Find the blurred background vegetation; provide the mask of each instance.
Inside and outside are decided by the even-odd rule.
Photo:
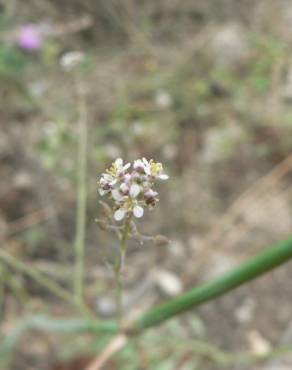
[[[126,304],[129,316],[228,269],[270,244],[291,234],[292,220],[291,184],[292,156],[292,3],[288,0],[183,0],[122,0],[25,0],[1,0],[0,5],[0,232],[1,248],[29,266],[52,278],[67,290],[71,288],[73,269],[78,169],[77,148],[80,137],[80,87],[86,104],[85,118],[88,132],[87,164],[86,282],[86,302],[102,318],[113,316],[112,276],[105,263],[115,253],[116,241],[99,229],[93,219],[99,216],[97,181],[99,174],[118,156],[128,161],[144,156],[163,163],[170,180],[161,187],[160,205],[138,225],[145,234],[166,234],[173,242],[168,246],[130,245],[125,280]],[[128,346],[107,365],[106,369],[209,370],[225,369],[288,370],[292,365],[292,355],[278,349],[292,342],[291,293],[291,267],[287,266],[217,301],[150,331]],[[107,336],[60,336],[36,331],[26,333],[13,350],[1,357],[3,369],[20,370],[33,369],[42,370],[81,370],[108,340]],[[1,338],[9,336],[22,318],[42,313],[60,317],[77,315],[74,309],[49,294],[30,278],[3,263],[0,267]],[[40,34],[40,45],[32,50],[20,44],[21,33],[27,24]],[[61,61],[72,51],[82,52],[85,60],[69,72]]]

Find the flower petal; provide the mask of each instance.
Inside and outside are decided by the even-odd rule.
[[[100,188],[98,190],[100,195],[102,196],[107,193],[106,192],[106,191]]]
[[[114,189],[111,191],[112,197],[113,197],[115,201],[119,202],[123,200],[123,197],[118,189]]]
[[[131,174],[127,173],[124,175],[124,184],[125,182],[128,186],[129,181],[130,183],[131,178]]]
[[[140,206],[136,205],[133,210],[133,213],[135,217],[140,218],[142,217],[144,213],[144,209]]]
[[[129,194],[131,198],[135,198],[139,195],[140,191],[140,186],[137,184],[135,183],[131,185],[130,189]]]
[[[103,174],[102,175],[102,179],[105,181],[109,182],[113,180],[113,177],[110,175],[105,173]]]
[[[126,214],[126,210],[124,209],[117,209],[119,210],[115,211],[114,215],[114,219],[117,221],[121,221],[125,216]]]
[[[162,180],[166,180],[170,177],[169,176],[165,174],[161,174],[157,177]]]
[[[129,168],[131,167],[131,163],[127,163],[124,167],[123,165],[123,171],[125,171]]]
[[[143,160],[144,167],[144,171],[146,175],[151,175],[151,166],[149,160],[148,162],[146,158],[141,159]]]
[[[157,196],[158,194],[158,193],[150,188],[146,190],[145,189],[144,196],[147,198],[153,198]]]
[[[144,167],[144,163],[139,159],[137,160],[135,160],[134,163],[133,168],[136,169],[142,169],[143,171]]]
[[[124,193],[127,193],[129,191],[129,187],[126,183],[122,183],[120,186],[120,190]]]
[[[119,168],[123,166],[123,159],[121,158],[117,158],[114,163],[117,168]]]

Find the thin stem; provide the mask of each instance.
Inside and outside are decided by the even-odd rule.
[[[136,320],[134,322],[130,328],[130,332],[140,331],[150,327],[154,326],[190,309],[212,300],[259,276],[292,259],[292,236],[289,239],[282,241],[250,260],[220,277],[191,290],[149,310]]]
[[[0,249],[0,259],[6,264],[10,266],[14,269],[19,271],[25,274],[32,279],[45,288],[50,292],[68,303],[74,306],[84,315],[92,318],[93,316],[89,309],[81,302],[77,302],[71,294],[62,288],[53,281],[45,276],[41,273],[32,267],[24,263],[2,249]]]
[[[125,258],[127,245],[127,241],[129,237],[130,228],[131,224],[131,217],[128,217],[125,222],[120,233],[120,244],[118,257],[116,263],[114,267],[115,279],[115,293],[116,297],[117,317],[118,321],[121,323],[123,316],[123,289],[121,271],[122,273],[125,263]]]
[[[76,86],[78,94],[79,127],[78,159],[78,181],[77,200],[76,223],[75,252],[75,262],[74,285],[74,289],[75,299],[79,302],[83,302],[83,290],[84,268],[85,231],[86,221],[86,197],[87,199],[86,184],[87,163],[86,159],[87,147],[87,112],[85,98],[83,88],[80,81],[79,82],[76,77]]]
[[[127,245],[127,241],[129,237],[129,235],[131,224],[132,217],[131,216],[127,218],[124,225],[123,230],[121,234],[120,245],[120,249],[124,252],[126,251]]]
[[[123,300],[122,293],[122,280],[120,270],[116,270],[116,268],[114,272],[115,274],[115,290],[116,302],[117,318],[118,322],[121,322],[122,321],[123,313],[123,303],[122,298]]]
[[[2,249],[0,249],[0,258],[3,262],[7,264],[13,268],[25,274],[34,280],[39,284],[55,295],[71,304],[74,303],[73,297],[67,291],[60,287],[55,283],[51,280],[30,266],[27,265]]]
[[[261,275],[279,266],[292,259],[292,236],[290,238],[279,243],[243,264],[218,278],[213,280],[183,294],[161,305],[156,306],[125,327],[123,331],[124,335],[139,334],[148,328],[154,326],[191,308],[212,300]],[[41,318],[29,322],[29,325],[25,325],[16,330],[15,335],[8,337],[4,344],[5,350],[10,350],[15,344],[17,338],[19,338],[19,333],[32,327],[37,327],[44,330],[71,332],[82,330],[87,331],[101,330],[107,332],[116,333],[119,329],[116,324],[110,321],[101,323],[95,321],[83,320],[75,322],[63,320],[58,321],[54,320],[50,322]],[[38,276],[38,273],[34,272],[30,268],[0,249],[0,259],[12,266],[21,270],[38,281],[43,285],[47,286],[49,290],[53,287],[53,291],[59,296],[64,294],[70,302],[71,298],[66,296],[68,293],[51,282],[47,285],[46,278]],[[202,345],[200,349],[202,353],[210,353],[209,348],[202,348]],[[220,361],[226,362],[228,359],[220,354]],[[282,352],[277,351],[275,355]],[[267,359],[271,354],[267,354]]]
[[[76,334],[84,332],[111,334],[115,334],[118,330],[116,323],[109,321],[99,321],[81,318],[62,319],[49,317],[49,316],[38,315],[36,316],[26,317],[17,323],[11,334],[6,336],[0,344],[0,357],[2,357],[14,348],[19,342],[25,333],[30,330],[41,330],[48,333],[61,334]]]

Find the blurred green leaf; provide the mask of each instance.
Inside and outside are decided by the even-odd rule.
[[[11,46],[8,46],[4,44],[0,44],[0,76],[3,75],[10,75],[12,74],[21,72],[25,66],[25,59],[24,57],[19,50]]]

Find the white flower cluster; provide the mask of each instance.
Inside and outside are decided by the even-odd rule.
[[[169,176],[163,173],[163,168],[161,163],[157,163],[152,160],[142,159],[135,160],[133,164],[129,163],[124,165],[122,158],[118,158],[102,175],[99,181],[99,192],[102,196],[106,194],[114,201],[115,210],[114,215],[115,220],[120,221],[127,216],[133,215],[138,218],[142,217],[144,213],[144,207],[153,208],[158,200],[158,193],[152,189],[156,179],[167,180]]]

